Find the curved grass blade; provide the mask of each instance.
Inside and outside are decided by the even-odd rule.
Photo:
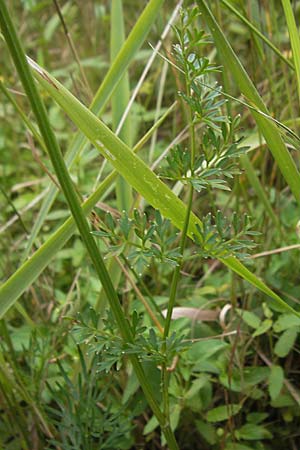
[[[72,120],[124,178],[139,193],[155,208],[160,210],[165,217],[170,219],[175,226],[182,230],[184,224],[186,210],[186,206],[156,175],[147,165],[130,150],[128,146],[121,141],[108,127],[89,110],[83,105],[65,88],[52,76],[31,60],[30,64],[34,70],[35,75],[40,83],[57,102]],[[268,295],[280,306],[284,309],[295,311],[288,305],[276,294],[234,257],[230,257],[221,260],[224,264],[236,272],[249,282]],[[189,224],[188,235],[192,238],[197,232],[196,224],[202,224],[201,220],[194,214],[191,214]]]
[[[111,61],[113,62],[123,44],[125,37],[123,9],[122,4],[122,0],[112,0],[111,5],[111,26],[110,51]],[[128,104],[130,96],[129,75],[127,70],[117,86],[111,98],[112,112],[112,128],[115,133],[117,129]],[[116,202],[118,210],[129,212],[132,205],[132,187],[119,175],[116,181]],[[130,117],[131,115],[129,112],[118,134],[121,140],[131,147],[132,145],[132,130]],[[110,258],[106,265],[114,286],[118,286],[121,278],[121,269],[115,258]],[[96,306],[96,311],[104,309],[107,302],[105,292],[101,288]]]
[[[182,228],[185,216],[185,205],[171,191],[140,158],[135,155],[126,144],[122,141],[99,119],[51,75],[29,58],[27,59],[34,70],[34,74],[40,83],[57,102],[81,131],[83,132],[90,141],[111,164],[137,192],[141,194],[153,207],[159,209],[164,216],[170,218],[178,228]],[[196,233],[195,222],[190,231]],[[172,209],[167,203],[172,202]]]

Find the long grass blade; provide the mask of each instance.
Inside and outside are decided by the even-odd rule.
[[[122,0],[112,0],[111,13],[111,60],[113,61],[116,57],[125,39],[124,22],[123,13]],[[128,70],[126,71],[115,90],[112,97],[112,128],[115,132],[129,101],[130,94]],[[122,177],[118,177],[116,184],[116,195],[118,208],[121,212],[124,210],[128,212],[131,207],[132,201],[132,195],[131,188]],[[119,138],[131,148],[132,144],[131,133],[131,126],[130,113],[129,113],[119,133]]]
[[[99,119],[89,110],[85,107],[66,89],[54,78],[34,62],[30,60],[36,77],[40,83],[56,101],[95,146],[110,162],[135,190],[141,194],[153,207],[160,210],[163,215],[171,220],[179,229],[183,228],[185,219],[186,207],[182,201],[161,181],[143,161],[139,158]],[[252,273],[241,263],[233,257],[222,259],[222,262],[240,275],[246,280],[271,297],[284,309],[294,310]],[[191,213],[189,224],[188,235],[192,238],[197,232],[196,224],[202,224],[199,218]]]
[[[256,174],[252,164],[247,154],[241,156],[241,163],[245,170],[246,175],[249,181],[256,193],[259,199],[263,204],[266,211],[273,223],[277,228],[281,236],[282,232],[280,222],[278,218],[275,214],[272,208],[271,204],[261,183],[257,175]]]
[[[290,0],[282,0],[282,4],[288,28],[290,39],[291,44],[294,63],[295,67],[297,82],[297,89],[299,101],[300,103],[300,46],[299,31],[298,31],[293,11],[292,6]]]
[[[254,25],[235,8],[234,5],[227,0],[221,0],[224,5],[225,6],[239,18],[247,27],[265,43],[280,59],[292,69],[295,70],[295,68],[293,64],[290,60],[286,58],[280,50]]]
[[[115,292],[107,275],[106,269],[96,244],[92,236],[86,219],[80,207],[78,197],[69,174],[65,165],[60,148],[48,120],[47,113],[38,93],[36,86],[28,66],[25,55],[19,41],[7,9],[4,2],[1,0],[0,5],[0,20],[1,28],[22,83],[37,121],[41,135],[42,136],[58,180],[65,196],[77,226],[104,287],[106,286],[107,293],[111,301],[111,307],[115,315],[116,320],[120,327],[124,332],[124,338],[128,338],[131,335],[126,332],[128,326],[120,305]]]
[[[121,175],[126,179],[128,183],[148,201],[155,208],[160,209],[163,215],[170,218],[177,227],[181,228],[184,222],[185,212],[185,206],[155,174],[148,167],[139,157],[134,154],[126,144],[122,141],[99,119],[75,97],[60,83],[53,77],[28,57],[31,66],[34,70],[34,74],[41,84],[58,103],[76,125],[87,137],[90,141]],[[168,201],[172,202],[172,208],[168,206]],[[193,231],[196,232],[195,225]]]
[[[111,64],[116,57],[125,40],[124,20],[123,13],[122,0],[112,0],[111,7],[111,25],[110,48]],[[111,102],[112,106],[112,130],[116,132],[129,101],[130,93],[128,69],[118,84],[112,96]],[[119,211],[125,211],[129,212],[132,204],[132,190],[130,185],[125,181],[123,177],[118,176],[116,182],[116,203]],[[131,115],[129,111],[118,134],[121,140],[131,147],[132,145],[131,120]],[[121,278],[121,269],[115,258],[110,258],[107,264],[107,269],[115,287],[118,286]],[[96,306],[96,310],[103,310],[107,302],[105,292],[101,289]]]

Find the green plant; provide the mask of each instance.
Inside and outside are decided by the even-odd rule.
[[[19,7],[8,5],[15,13],[10,17],[4,1],[0,1],[0,19],[3,35],[17,70],[34,115],[29,113],[25,97],[16,97],[10,86],[19,84],[6,60],[3,65],[1,116],[5,123],[0,138],[5,154],[1,191],[5,204],[0,213],[7,239],[1,241],[3,278],[0,294],[1,328],[0,411],[1,446],[11,450],[36,448],[87,449],[180,448],[263,450],[297,444],[300,399],[297,388],[299,321],[298,301],[299,279],[295,267],[299,266],[297,204],[299,200],[297,96],[285,88],[297,74],[297,30],[291,6],[282,1],[284,15],[276,14],[273,0],[270,4],[219,2],[197,2],[197,7],[185,2],[176,23],[171,4],[150,0],[126,39],[126,30],[137,15],[137,4],[115,0],[110,6],[93,4],[88,15],[76,4],[53,2],[58,16],[52,16],[46,5],[28,1]],[[164,21],[173,24],[170,51],[168,39],[125,119],[131,88],[137,83],[141,61],[147,60],[154,49],[140,48],[161,10],[162,14],[150,36],[155,39]],[[23,21],[22,11],[38,52],[26,61],[11,21]],[[53,60],[52,44],[69,55],[66,67]],[[294,58],[281,50],[287,43],[283,21],[286,16]],[[92,30],[86,43],[76,34],[81,27]],[[98,90],[98,72],[109,67]],[[110,55],[103,36],[111,31]],[[22,148],[22,164],[16,165],[18,149]],[[97,43],[101,42],[103,57],[99,58]],[[64,39],[55,38],[61,25]],[[48,19],[44,29],[39,25],[42,17]],[[252,255],[256,246],[264,246],[264,250]],[[83,103],[89,103],[93,92],[97,92],[88,109]],[[28,131],[28,142],[24,142],[24,125]],[[270,148],[276,165],[265,149]],[[95,16],[102,26],[92,24]],[[44,199],[40,211],[37,199]],[[52,76],[42,66],[51,67]],[[27,49],[31,39],[24,39]],[[134,147],[136,136],[142,136]]]

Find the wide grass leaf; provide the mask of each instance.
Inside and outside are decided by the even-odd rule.
[[[131,186],[138,192],[155,208],[161,211],[162,215],[171,220],[176,227],[182,229],[186,213],[186,206],[156,175],[141,159],[134,154],[128,146],[117,137],[109,128],[78,100],[53,77],[29,58],[30,63],[39,82],[60,105],[79,128],[94,145],[110,162]],[[219,258],[221,262],[271,298],[278,308],[286,312],[292,312],[300,317],[299,313],[288,305],[261,280],[252,273],[238,260],[234,256],[226,258]],[[27,279],[22,266],[17,273],[0,288],[0,315],[3,315],[25,289],[30,286],[33,279],[33,274]],[[201,219],[191,213],[189,224],[188,235],[192,238],[198,233],[196,225],[202,225]],[[32,260],[35,265],[35,277],[41,272],[36,265],[38,261]],[[26,266],[27,273],[30,272],[31,266],[30,262]],[[49,258],[44,259],[44,254],[39,254],[45,263]],[[46,250],[50,251],[49,245]]]

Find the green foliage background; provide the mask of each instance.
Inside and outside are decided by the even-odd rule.
[[[34,72],[47,115],[44,121],[34,116],[12,59],[3,22],[1,40],[0,148],[1,152],[0,299],[0,448],[7,449],[188,449],[263,450],[299,447],[299,291],[299,85],[299,2],[279,1],[250,1],[183,2],[181,12],[177,3],[154,0],[150,2],[120,1],[58,2],[26,0],[6,4],[25,53],[40,65]],[[163,31],[177,7],[177,15],[135,98],[122,130],[117,126]],[[48,141],[42,130],[48,120],[67,165],[65,174],[50,163]],[[72,205],[85,201],[83,211],[89,222],[77,231],[81,211]],[[103,255],[107,272],[96,263]],[[0,1],[2,21],[6,2]]]

